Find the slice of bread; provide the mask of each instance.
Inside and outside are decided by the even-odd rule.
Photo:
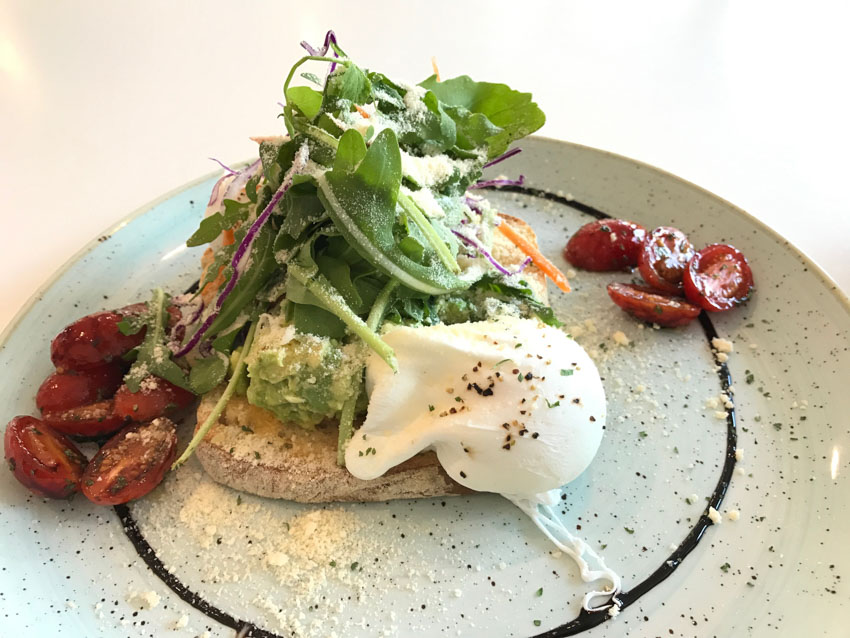
[[[271,412],[249,404],[245,398],[234,397],[198,447],[196,455],[208,474],[216,481],[239,490],[267,497],[310,503],[341,501],[382,501],[394,499],[421,498],[471,493],[468,489],[451,480],[443,470],[433,452],[420,453],[376,479],[368,481],[357,479],[336,463],[338,429],[336,424],[326,424],[310,430],[281,422]],[[496,231],[492,254],[507,268],[514,269],[525,259],[524,255],[500,233]],[[541,301],[547,302],[546,280],[542,272],[532,264],[523,271],[523,278]],[[502,220],[535,245],[535,233],[522,219],[502,214]],[[213,392],[203,396],[197,412],[199,424],[210,414],[221,392]]]

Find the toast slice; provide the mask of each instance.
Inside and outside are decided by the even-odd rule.
[[[433,452],[423,452],[393,468],[381,477],[367,481],[357,479],[336,463],[338,428],[336,424],[323,424],[312,431],[281,422],[271,412],[249,404],[245,398],[234,397],[198,447],[196,454],[203,467],[214,480],[235,489],[263,496],[308,503],[385,501],[394,499],[421,498],[472,493],[468,489],[451,480],[443,470]],[[502,233],[496,232],[492,253],[507,268],[515,268],[526,258]],[[529,265],[522,274],[537,298],[544,302],[548,299],[545,276],[535,265]],[[501,214],[501,219],[536,246],[536,235],[529,225],[519,218]],[[211,412],[221,393],[217,391],[204,395],[197,411],[198,423],[202,423]]]

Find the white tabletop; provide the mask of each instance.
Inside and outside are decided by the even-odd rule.
[[[299,40],[320,44],[327,28],[334,28],[344,49],[362,65],[417,82],[431,73],[431,56],[436,56],[443,76],[465,74],[531,91],[549,119],[540,134],[609,150],[653,164],[696,183],[737,204],[777,230],[823,266],[845,291],[850,290],[848,163],[850,97],[846,66],[850,56],[850,12],[845,3],[709,2],[674,0],[663,2],[322,2],[306,3],[149,0],[145,2],[9,0],[0,3],[0,186],[6,240],[0,255],[4,302],[0,307],[0,327],[5,326],[32,293],[80,247],[122,217],[160,195],[215,169],[208,156],[234,163],[257,152],[247,136],[280,131],[277,106],[285,73],[300,55]]]

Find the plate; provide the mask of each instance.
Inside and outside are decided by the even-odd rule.
[[[373,504],[306,506],[243,495],[212,483],[193,460],[146,499],[125,508],[97,508],[79,497],[71,502],[44,500],[28,494],[7,472],[0,479],[0,611],[7,634],[34,636],[346,636],[363,635],[564,636],[586,629],[588,636],[844,636],[850,619],[844,546],[850,526],[848,471],[850,395],[845,388],[850,362],[850,304],[821,270],[786,241],[730,203],[665,172],[614,154],[542,138],[525,140],[522,154],[500,169],[527,175],[526,188],[487,193],[502,210],[524,217],[537,230],[542,250],[566,270],[559,252],[568,236],[594,216],[626,217],[649,227],[672,224],[686,232],[696,245],[729,241],[749,256],[758,291],[748,306],[672,332],[638,324],[611,305],[603,285],[630,275],[577,273],[569,296],[553,291],[553,305],[569,331],[597,360],[610,402],[605,438],[593,466],[563,490],[558,516],[624,578],[621,614],[581,614],[581,598],[589,590],[571,561],[559,553],[519,510],[496,494]],[[180,292],[197,278],[199,251],[183,246],[201,218],[214,176],[169,194],[124,221],[85,248],[34,296],[3,335],[0,360],[7,377],[0,393],[6,416],[35,413],[34,392],[50,370],[49,339],[78,316],[144,299],[155,283]],[[712,331],[735,346],[725,363],[710,346]],[[706,510],[713,503],[723,521],[712,525]]]

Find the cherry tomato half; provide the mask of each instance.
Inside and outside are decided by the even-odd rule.
[[[36,494],[52,498],[67,498],[79,491],[81,478],[88,461],[76,446],[65,436],[53,430],[36,418],[29,416],[16,416],[7,425],[4,439],[5,459],[16,479]]]
[[[739,305],[748,299],[753,289],[753,275],[746,259],[742,253],[730,245],[722,244],[712,244],[698,252],[690,261],[684,276],[684,291],[688,300],[708,311],[716,312],[730,309]]]
[[[129,419],[136,422],[148,421],[157,417],[188,407],[195,399],[195,395],[164,380],[154,376],[150,376],[142,381],[139,391],[134,393],[125,385],[121,386],[115,395],[115,414]]]
[[[48,376],[39,389],[36,396],[36,406],[43,412],[61,411],[86,405],[111,398],[121,385],[126,368],[122,361],[115,361],[88,370],[78,371],[56,372]]]
[[[154,489],[162,480],[176,456],[177,437],[174,423],[166,418],[158,418],[148,423],[133,424],[120,431],[101,448],[86,468],[81,481],[81,492],[94,503],[102,505],[116,505],[142,497]]]
[[[636,265],[641,247],[646,235],[646,229],[630,221],[618,219],[606,219],[592,222],[584,225],[569,239],[564,250],[564,257],[574,267],[592,271],[615,271],[626,270]]]
[[[47,425],[62,434],[86,438],[97,438],[115,432],[128,423],[128,418],[114,414],[114,401],[110,399],[64,410],[52,411],[45,411],[42,418]]]
[[[84,370],[100,366],[122,356],[142,342],[146,329],[144,328],[134,335],[125,335],[120,332],[118,325],[126,314],[133,314],[138,306],[144,307],[144,304],[137,304],[115,312],[101,312],[89,315],[80,319],[63,329],[51,343],[51,358],[59,373],[71,370]]]
[[[632,284],[618,283],[612,283],[607,286],[607,291],[613,302],[630,314],[642,320],[654,323],[666,327],[677,327],[685,325],[697,317],[700,312],[700,308],[681,299],[668,295],[660,293],[649,287]]]
[[[682,231],[672,227],[660,227],[653,230],[645,239],[638,257],[638,265],[641,275],[647,284],[658,291],[673,294],[683,294],[682,278],[688,263],[694,254],[694,249],[687,237]]]

